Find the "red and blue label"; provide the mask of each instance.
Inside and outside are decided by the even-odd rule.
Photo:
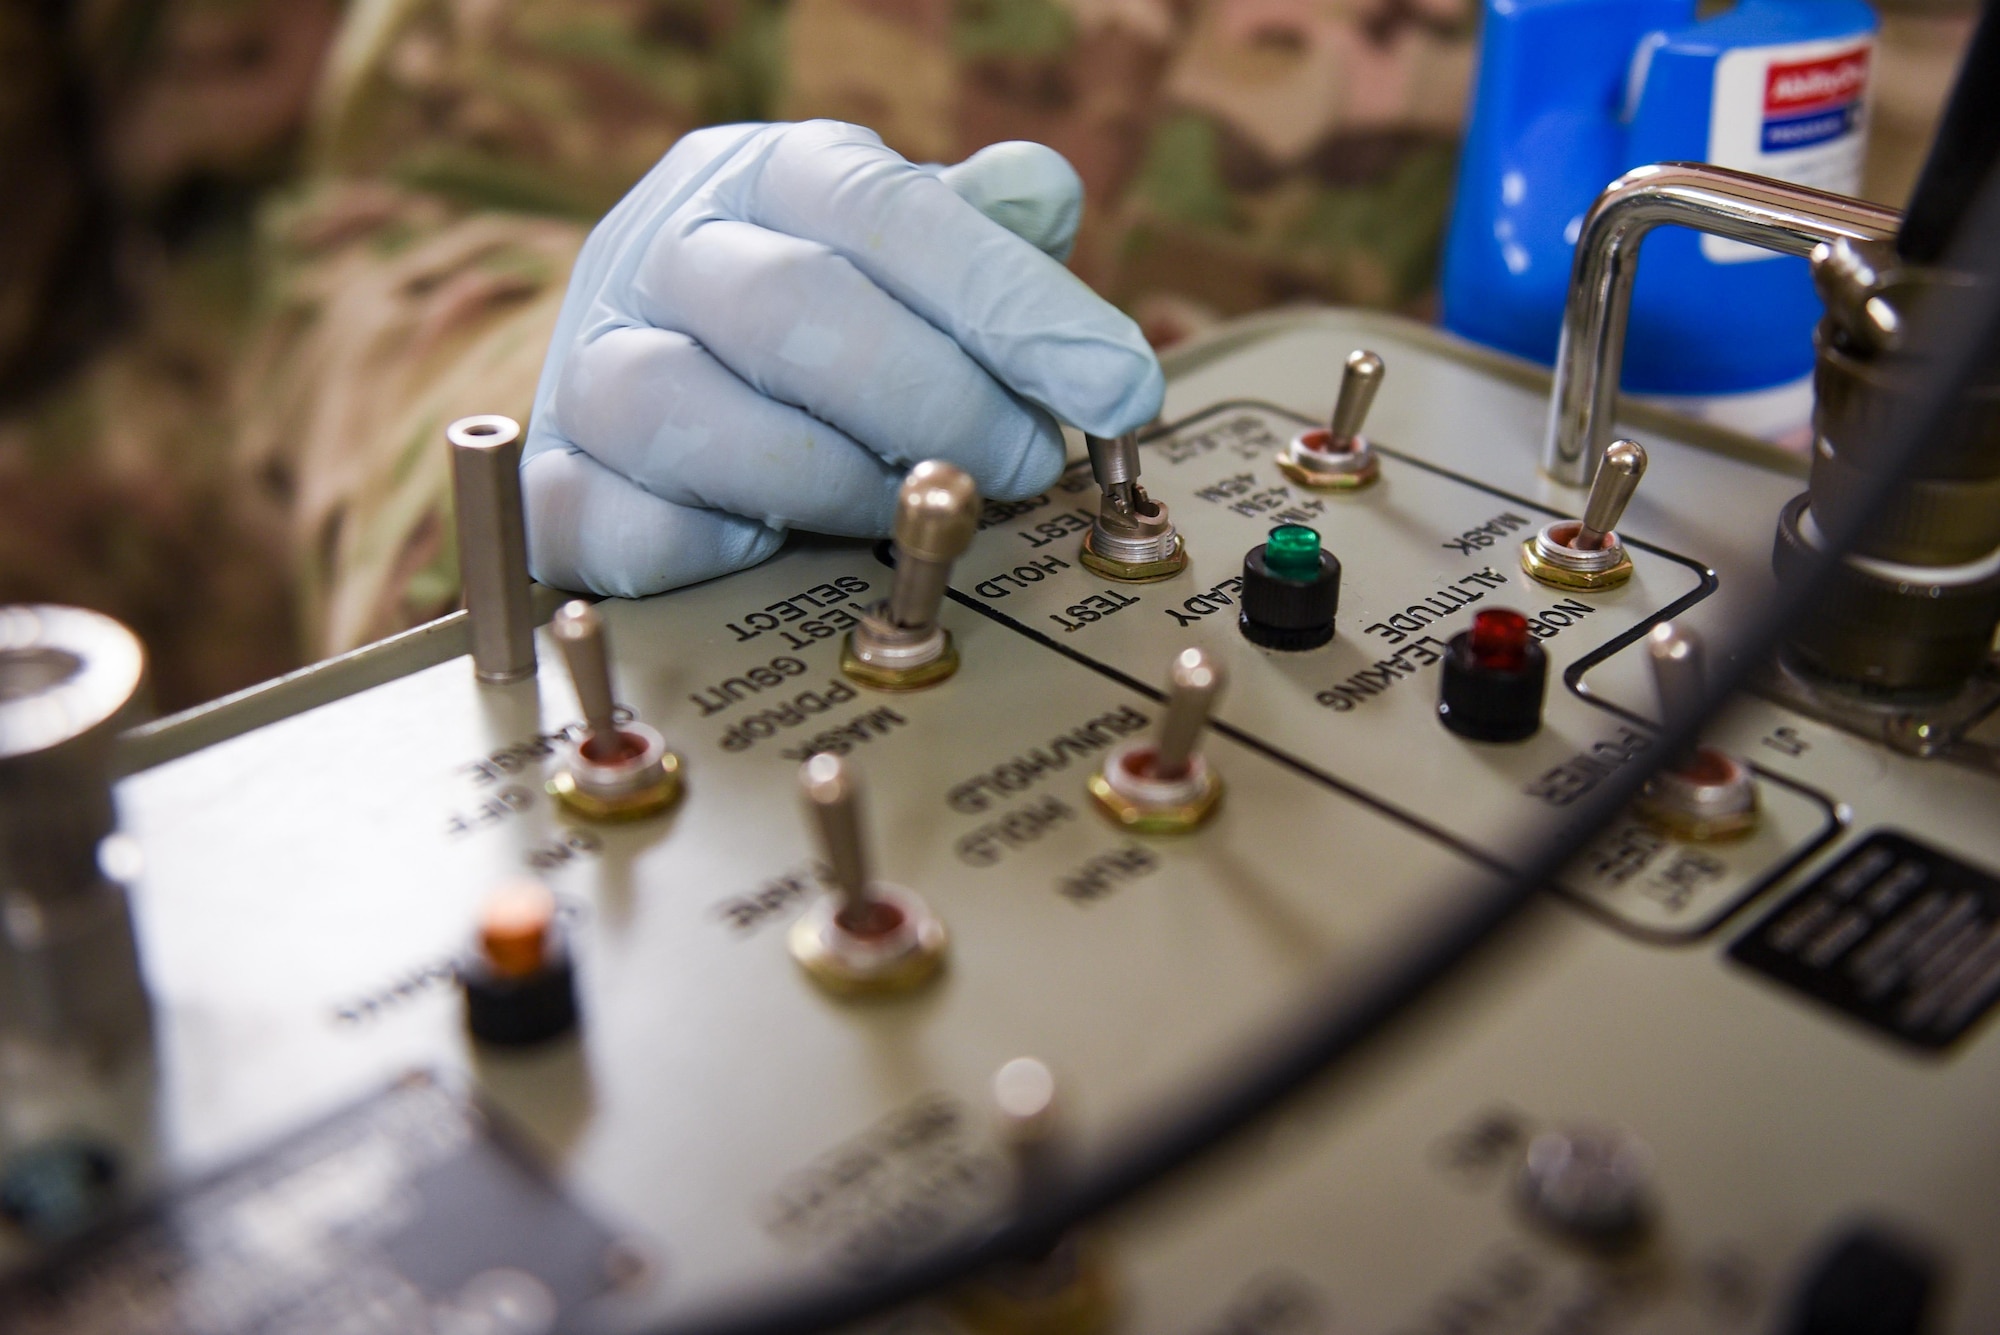
[[[1841,53],[1805,61],[1772,63],[1767,73],[1760,149],[1767,154],[1815,146],[1842,136],[1859,124],[1867,82],[1870,48],[1865,45]]]

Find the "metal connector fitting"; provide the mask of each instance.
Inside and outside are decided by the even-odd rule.
[[[1357,490],[1375,483],[1380,473],[1378,457],[1365,438],[1355,438],[1351,444],[1342,447],[1325,428],[1315,428],[1296,434],[1276,459],[1277,467],[1292,483],[1315,490]]]
[[[1183,540],[1170,519],[1167,506],[1150,498],[1138,482],[1139,458],[1135,436],[1129,434],[1115,438],[1087,437],[1092,470],[1102,492],[1099,511],[1082,542],[1079,559],[1088,570],[1121,582],[1151,582],[1172,577],[1187,567]]]
[[[868,903],[849,911],[834,894],[821,897],[792,925],[788,945],[799,965],[820,984],[845,995],[880,995],[913,989],[930,979],[942,966],[948,943],[947,929],[917,894],[879,881],[871,886]]]
[[[1096,527],[1084,537],[1079,553],[1080,563],[1093,572],[1118,581],[1130,583],[1154,582],[1172,577],[1185,569],[1188,563],[1181,537],[1175,532],[1159,547],[1160,555],[1147,559],[1132,560],[1108,554],[1103,549],[1104,545],[1122,549],[1123,545],[1101,541]]]
[[[1543,584],[1567,590],[1600,591],[1620,586],[1630,579],[1633,569],[1630,559],[1615,533],[1607,535],[1606,546],[1596,549],[1582,549],[1571,545],[1581,524],[1575,520],[1560,520],[1547,525],[1522,545],[1522,565],[1527,574]]]
[[[891,624],[878,605],[868,611],[843,641],[840,664],[843,674],[860,685],[884,691],[914,690],[932,685],[953,675],[961,664],[951,632],[939,625],[912,630]]]
[[[1180,775],[1170,779],[1159,777],[1156,747],[1146,739],[1133,739],[1109,752],[1102,767],[1088,778],[1086,788],[1099,807],[1126,829],[1148,834],[1170,834],[1190,831],[1206,821],[1220,801],[1223,782],[1201,755],[1191,755]]]
[[[1715,748],[1703,746],[1686,762],[1658,773],[1649,781],[1634,805],[1636,813],[1673,838],[1691,842],[1721,841],[1744,836],[1758,824],[1759,808],[1754,776],[1745,763]]]
[[[572,744],[564,764],[548,781],[547,791],[566,807],[591,820],[612,821],[636,819],[665,811],[680,801],[684,790],[681,759],[652,727],[634,721],[620,725],[604,746],[589,736]]]

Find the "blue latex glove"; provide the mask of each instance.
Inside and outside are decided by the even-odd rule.
[[[1062,267],[1081,209],[1081,182],[1058,153],[1031,143],[998,144],[951,168],[914,167],[859,126],[815,123],[713,127],[687,135],[596,228],[581,251],[540,380],[523,467],[532,572],[557,587],[636,597],[747,567],[772,555],[790,527],[846,536],[886,535],[902,473],[919,459],[943,458],[967,470],[987,497],[1018,500],[1050,487],[1064,463],[1058,418],[1094,434],[1112,435],[1146,423],[1162,405],[1164,377],[1136,325]]]

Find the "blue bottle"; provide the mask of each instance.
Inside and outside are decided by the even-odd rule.
[[[1746,0],[1725,14],[1696,22],[1694,0],[1484,0],[1480,58],[1443,270],[1443,322],[1465,337],[1545,363],[1553,362],[1580,218],[1604,186],[1631,167],[1666,160],[1703,161],[1851,195],[1859,186],[1876,18],[1861,0]],[[1811,331],[1821,311],[1804,261],[1671,227],[1655,231],[1642,248],[1624,358],[1623,388],[1680,397],[1737,395],[1801,380],[1812,368]]]

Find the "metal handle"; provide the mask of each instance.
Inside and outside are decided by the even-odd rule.
[[[1174,659],[1169,675],[1169,695],[1155,748],[1154,770],[1163,777],[1177,776],[1185,771],[1201,730],[1207,722],[1214,701],[1225,683],[1224,669],[1200,649],[1191,647],[1180,652]]]
[[[971,476],[949,463],[933,460],[920,462],[907,476],[900,489],[894,527],[897,563],[889,601],[889,618],[899,627],[917,628],[935,625],[953,562],[967,549],[976,533],[980,498]]]
[[[1892,240],[1902,220],[1900,212],[1853,199],[1703,164],[1665,163],[1636,168],[1608,186],[1585,216],[1576,250],[1559,344],[1543,468],[1556,481],[1581,486],[1593,480],[1611,432],[1639,244],[1659,224],[1678,225],[1790,255],[1808,256],[1818,244],[1845,238],[1862,241]]]
[[[862,840],[859,780],[852,767],[837,755],[821,751],[807,760],[800,770],[801,789],[834,890],[840,896],[843,913],[868,901],[872,880]]]
[[[1647,454],[1635,440],[1617,440],[1607,448],[1603,462],[1591,487],[1581,522],[1572,545],[1581,550],[1601,550],[1618,523],[1646,470]]]
[[[613,690],[611,684],[605,632],[600,614],[590,603],[574,599],[562,607],[551,622],[551,632],[559,644],[591,736],[608,735],[615,731]]]
[[[1647,648],[1665,726],[1671,727],[1676,721],[1693,716],[1702,707],[1705,684],[1705,645],[1697,633],[1668,622],[1656,627],[1649,637]]]
[[[1346,441],[1359,434],[1384,376],[1384,362],[1377,353],[1363,349],[1351,352],[1345,362],[1340,389],[1330,418],[1329,435],[1334,443]]]

